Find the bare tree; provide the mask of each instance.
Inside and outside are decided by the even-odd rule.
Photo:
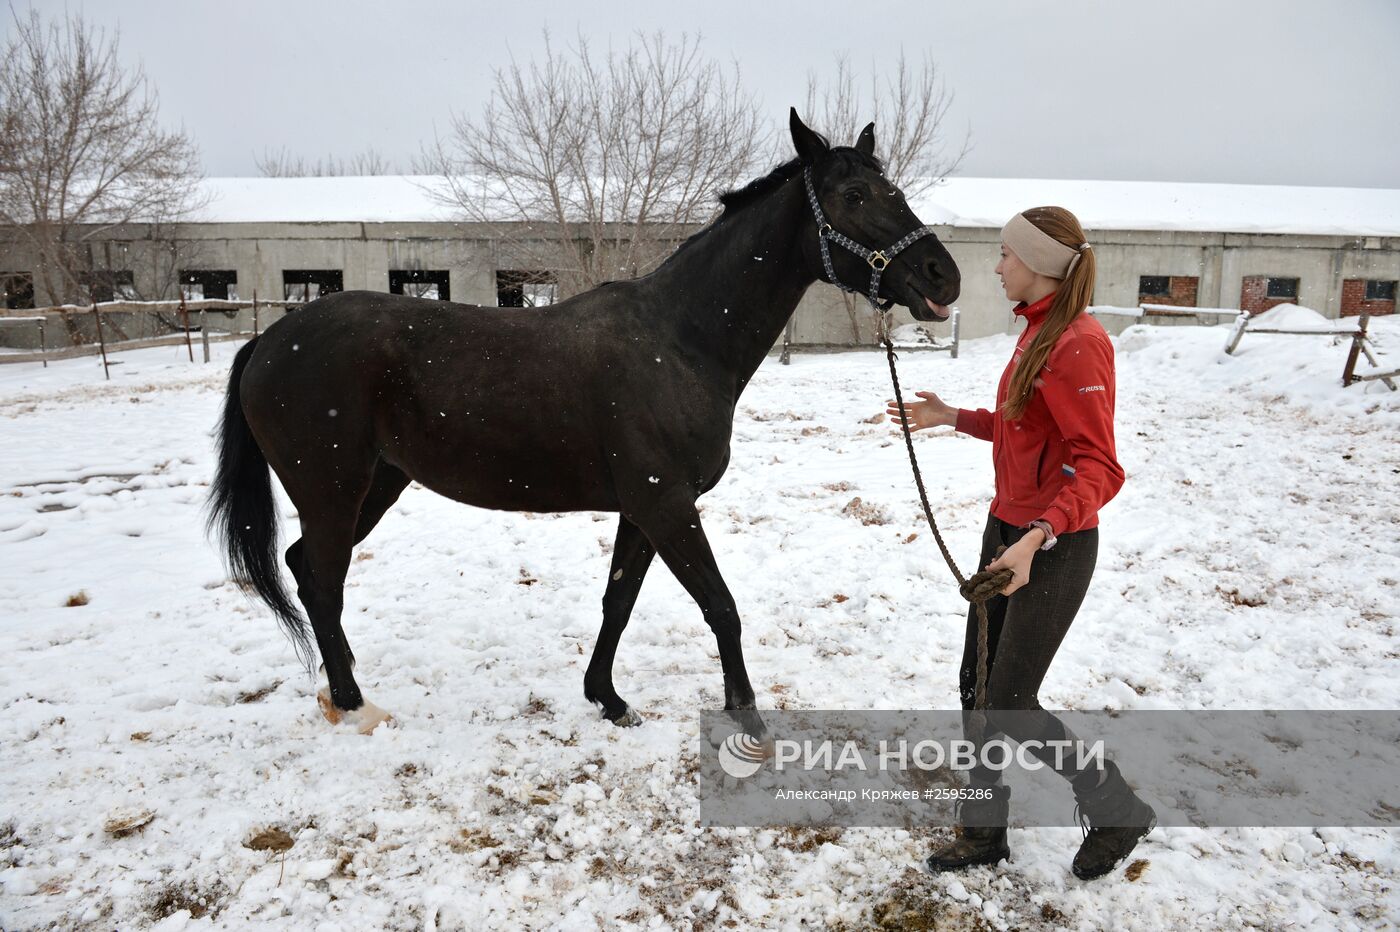
[[[0,66],[0,123],[5,129],[5,143],[0,146],[0,224],[9,225],[36,260],[36,281],[54,302],[76,301],[95,268],[94,246],[118,226],[141,222],[175,223],[198,207],[198,154],[192,140],[182,132],[163,131],[158,122],[158,100],[140,68],[124,68],[118,56],[118,35],[107,36],[77,16],[45,25],[35,11],[24,20],[17,17]]]
[[[347,159],[331,155],[313,162],[282,147],[276,151],[265,150],[261,157],[255,157],[255,162],[260,173],[266,177],[312,177],[388,175],[397,173],[394,165],[374,148],[369,147]]]
[[[651,270],[674,248],[675,242],[714,215],[717,194],[752,173],[768,135],[757,101],[743,89],[737,67],[727,71],[701,54],[700,39],[684,35],[675,43],[658,33],[637,36],[625,50],[596,56],[582,38],[566,53],[553,47],[546,32],[544,58],[496,70],[492,98],[477,119],[454,115],[447,139],[439,138],[424,151],[419,167],[448,178],[445,199],[469,220],[496,224],[498,239],[513,261],[553,274],[564,294],[589,288],[604,280],[635,277]]]
[[[964,132],[960,141],[948,134],[945,121],[954,98],[932,58],[927,55],[917,67],[909,62],[902,51],[885,71],[873,62],[869,73],[859,75],[847,55],[837,55],[835,72],[823,81],[808,73],[807,111],[814,124],[822,127],[838,144],[849,144],[866,124],[874,120],[876,128],[877,155],[883,160],[887,176],[913,201],[958,168],[970,148],[970,132]],[[868,324],[873,335],[875,318],[864,300],[843,292],[843,299],[851,324],[853,342],[863,343],[862,324]]]

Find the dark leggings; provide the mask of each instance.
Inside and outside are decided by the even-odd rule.
[[[1052,660],[1084,599],[1096,564],[1099,530],[1093,528],[1059,535],[1055,547],[1035,554],[1028,582],[1009,597],[997,595],[988,601],[988,667],[987,692],[989,712],[985,740],[990,741],[1004,734],[1020,743],[1034,739],[1042,742],[1076,740],[1060,720],[1040,706],[1038,692]],[[960,681],[962,709],[971,711],[975,700],[978,622],[975,607],[970,606]],[[989,515],[976,570],[982,570],[995,559],[996,547],[1013,545],[1028,531]],[[1057,768],[1054,752],[1048,749],[1038,754],[1033,745],[1030,752],[1069,781],[1081,775],[1073,754],[1065,755]],[[999,783],[1001,772],[977,766],[970,775],[975,782]],[[973,738],[968,714],[964,716],[967,737]],[[998,717],[998,709],[1015,714]]]

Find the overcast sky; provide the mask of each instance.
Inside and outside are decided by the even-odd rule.
[[[351,154],[370,146],[403,166],[452,111],[475,114],[489,95],[493,67],[538,54],[546,25],[560,42],[582,33],[597,45],[625,45],[636,30],[699,33],[710,56],[734,61],[776,122],[804,98],[808,72],[826,72],[840,51],[866,69],[903,49],[911,57],[934,55],[955,98],[947,123],[958,137],[969,130],[973,147],[958,173],[973,176],[1081,178],[1379,187],[1400,187],[1400,3],[1395,0],[1084,0],[902,3],[891,0],[809,0],[805,3],[715,0],[593,3],[531,0],[435,3],[412,0],[127,0],[123,2],[33,0],[45,16],[78,10],[100,25],[120,28],[123,58],[141,62],[161,95],[162,116],[194,135],[209,175],[256,175],[254,155],[281,147],[310,157]],[[11,0],[21,16],[32,0]]]

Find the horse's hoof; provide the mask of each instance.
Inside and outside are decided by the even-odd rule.
[[[322,688],[317,695],[317,701],[323,715],[329,723],[336,726],[343,725],[354,728],[359,734],[370,735],[377,726],[394,718],[391,714],[366,700],[359,708],[352,710],[341,710],[334,706],[328,688]]]
[[[323,716],[331,725],[338,725],[342,718],[342,712],[335,707],[330,697],[328,688],[321,688],[317,694],[317,701]]]
[[[620,727],[635,727],[641,725],[645,720],[629,706],[622,715],[609,719],[613,724]]]

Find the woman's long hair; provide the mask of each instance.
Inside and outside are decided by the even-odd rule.
[[[1020,419],[1031,399],[1035,381],[1056,343],[1069,324],[1087,308],[1094,292],[1096,272],[1096,262],[1092,248],[1081,252],[1073,270],[1057,290],[1042,326],[1021,356],[1010,382],[1007,399],[1002,408],[1004,417],[1009,420]],[[1077,217],[1062,207],[1046,206],[1028,209],[1022,213],[1032,224],[1059,242],[1075,250],[1087,240]]]

